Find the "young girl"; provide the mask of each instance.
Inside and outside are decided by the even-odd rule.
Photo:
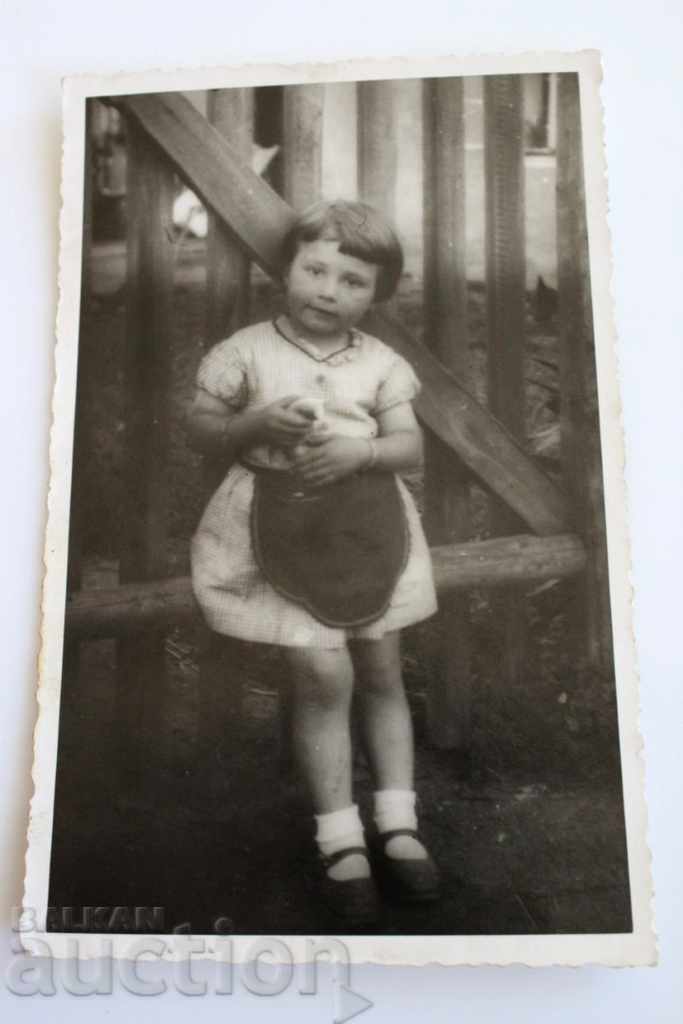
[[[381,214],[363,203],[338,201],[317,203],[302,214],[285,238],[283,254],[286,311],[272,321],[248,327],[216,345],[201,362],[189,426],[199,444],[236,460],[205,511],[191,546],[194,590],[209,625],[219,633],[280,646],[293,683],[293,741],[296,758],[310,790],[317,829],[321,896],[349,923],[371,920],[377,912],[377,894],[357,806],[353,803],[349,711],[354,687],[374,783],[374,822],[379,839],[372,867],[389,892],[402,900],[421,901],[437,897],[438,871],[417,834],[411,722],[401,675],[399,629],[434,614],[436,604],[429,552],[412,498],[396,474],[420,465],[422,437],[411,404],[420,386],[409,364],[381,341],[356,328],[374,302],[389,299],[398,284],[403,260],[400,244]]]

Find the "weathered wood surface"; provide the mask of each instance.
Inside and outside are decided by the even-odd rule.
[[[167,530],[168,484],[166,473],[170,422],[169,412],[170,342],[173,321],[172,308],[173,267],[172,210],[174,187],[172,167],[140,128],[131,123],[128,132],[128,251],[126,329],[124,367],[124,414],[123,501],[121,524],[120,581],[124,583],[160,577],[167,572]],[[158,728],[159,707],[164,695],[164,649],[162,632],[150,631],[148,635],[125,637],[119,642],[118,657],[117,719],[125,768],[134,772],[144,766],[144,739]],[[129,750],[125,740],[134,725],[141,742]]]
[[[228,337],[238,328],[248,322],[249,300],[250,261],[242,246],[227,229],[222,219],[209,209],[209,231],[207,241],[207,304],[205,344],[207,349],[220,339]],[[253,89],[242,88],[208,91],[207,115],[214,128],[232,147],[246,165],[250,166],[253,141],[254,109]],[[203,463],[206,500],[215,491],[228,469],[224,456],[205,456]]]
[[[572,627],[590,665],[606,674],[613,673],[613,655],[606,530],[599,425],[599,416],[584,183],[578,74],[558,75],[557,225],[558,229],[558,306],[560,338],[561,433],[566,487],[570,497],[574,527],[584,540],[587,551],[587,572],[577,581]]]
[[[438,359],[462,380],[466,380],[468,358],[465,211],[465,166],[464,87],[462,78],[427,79],[423,85],[424,253],[424,296],[425,336]],[[455,592],[442,597],[439,613],[445,627],[433,664],[427,694],[427,726],[431,740],[437,747],[468,750],[471,745],[471,688],[469,599],[467,593]],[[425,446],[425,524],[430,544],[441,544],[466,540],[470,534],[469,495],[470,475],[458,457],[438,438],[429,432]]]
[[[231,334],[239,326],[247,321],[249,296],[249,261],[242,246],[226,228],[222,220],[210,211],[207,245],[207,339],[210,344]],[[245,163],[250,166],[253,140],[254,96],[252,88],[209,90],[208,97],[208,118],[213,127],[233,148]]]
[[[560,533],[564,526],[564,497],[554,483],[543,473],[506,429],[471,397],[451,373],[398,323],[376,312],[368,320],[366,326],[412,362],[424,386],[415,406],[424,423],[457,453],[470,470],[515,511],[538,534]],[[295,216],[291,208],[248,168],[214,128],[179,94],[152,94],[116,100],[160,146],[186,180],[226,224],[251,255],[268,272],[278,274],[280,240]]]
[[[395,102],[395,86],[393,81],[359,81],[357,89],[358,133],[358,192],[363,200],[383,212],[393,221],[395,209],[398,160]]]
[[[520,75],[486,76],[484,80],[485,122],[486,240],[486,290],[488,354],[489,402],[493,412],[519,440],[524,435],[524,382],[523,363],[525,332],[525,203],[522,91]]]
[[[523,535],[519,536],[439,546],[431,549],[436,585],[441,594],[474,586],[489,587],[565,578],[580,572],[586,564],[585,550],[579,538],[573,535],[559,535],[545,538]],[[124,584],[114,588],[86,590],[74,594],[67,603],[67,630],[69,637],[85,639],[108,636],[122,636],[155,628],[164,629],[185,621],[197,612],[190,577],[176,577],[158,580]]]
[[[363,321],[366,329],[380,337],[412,364],[422,384],[422,390],[415,403],[420,418],[435,434],[455,451],[469,470],[514,511],[538,535],[551,535],[562,531],[565,526],[565,497],[559,489],[531,459],[500,422],[477,402],[424,346],[418,344],[400,324],[375,311]]]
[[[244,249],[217,214],[209,208],[209,232],[207,242],[207,311],[205,345],[207,349],[248,322],[250,290],[250,261]],[[200,668],[197,694],[199,747],[208,761],[218,768],[229,723],[234,720],[225,707],[226,677],[230,677],[229,661],[225,658],[227,643],[203,622],[198,632],[199,664]],[[207,116],[212,126],[233,149],[247,167],[251,166],[254,132],[254,91],[250,88],[234,88],[208,91]],[[205,455],[203,462],[203,482],[206,501],[213,494],[227,472],[228,464],[223,454]],[[232,688],[231,698],[239,703],[237,692],[241,686],[237,681]],[[214,773],[204,770],[202,778],[211,778]]]
[[[129,131],[128,174],[128,237],[124,379],[124,434],[122,536],[120,575],[122,582],[163,575],[166,571],[166,523],[168,504],[166,465],[169,438],[170,340],[173,323],[172,300],[173,276],[172,209],[174,189],[172,169],[142,132],[131,124]]]
[[[322,135],[324,92],[325,85],[317,84],[290,86],[283,90],[283,187],[285,199],[295,211],[301,211],[320,198],[322,183]]]
[[[524,363],[526,294],[524,132],[522,81],[519,75],[494,75],[484,77],[485,170],[486,224],[485,236],[486,258],[486,297],[488,398],[490,409],[521,443],[524,438]],[[497,614],[504,637],[501,679],[502,684],[517,683],[524,673],[527,628],[524,606],[517,594],[499,596]],[[519,521],[508,505],[494,500],[491,507],[491,530],[496,535],[514,534],[519,530]]]
[[[581,571],[586,563],[586,553],[579,538],[570,534],[562,534],[551,537],[515,536],[443,546],[431,549],[437,590],[445,592],[455,588],[499,586],[564,578]]]
[[[177,93],[138,95],[115,99],[116,104],[130,114],[145,131],[161,148],[181,176],[220,218],[231,233],[267,272],[278,275],[280,268],[280,247],[283,234],[295,218],[294,211],[251,168],[240,155],[182,94]]]
[[[393,81],[364,81],[357,84],[357,181],[359,198],[384,213],[391,224],[396,222],[396,198],[398,163],[395,87]],[[398,312],[398,302],[395,295],[382,303],[383,310],[394,317]]]

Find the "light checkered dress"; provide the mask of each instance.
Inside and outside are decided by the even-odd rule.
[[[254,475],[239,463],[232,467],[209,503],[192,542],[192,573],[195,595],[212,630],[247,640],[279,645],[336,648],[344,646],[348,638],[373,639],[433,615],[437,607],[429,552],[414,501],[402,481],[398,481],[409,527],[410,554],[386,612],[370,625],[346,629],[331,628],[318,621],[305,609],[277,593],[256,564],[251,541],[250,514]],[[265,322],[244,329],[217,345],[205,357],[198,370],[197,386],[224,402],[229,409],[260,408],[288,395],[322,398],[331,432],[346,436],[371,438],[377,435],[376,414],[414,398],[421,387],[410,365],[379,339],[354,330],[348,348],[325,358],[313,344],[286,339],[273,323]],[[245,453],[250,461],[269,467],[284,467],[290,463],[284,451],[262,445]]]

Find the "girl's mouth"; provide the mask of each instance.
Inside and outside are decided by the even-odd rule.
[[[323,316],[329,318],[334,318],[338,315],[334,311],[321,309],[313,306],[309,306],[308,308],[317,315]]]

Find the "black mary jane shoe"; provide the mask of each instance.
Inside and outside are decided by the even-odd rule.
[[[397,902],[415,904],[434,902],[440,895],[440,876],[438,868],[429,854],[424,858],[392,858],[386,851],[386,845],[395,836],[406,835],[421,841],[416,829],[400,828],[378,834],[374,848],[376,872],[379,884],[388,897]]]
[[[319,854],[319,876],[317,880],[317,888],[320,897],[332,914],[342,923],[349,926],[362,926],[374,923],[379,918],[380,904],[377,889],[372,876],[346,879],[335,879],[330,877],[328,872],[331,867],[346,857],[353,854],[361,854],[369,860],[367,848],[360,846],[354,846],[340,850],[329,856]]]

